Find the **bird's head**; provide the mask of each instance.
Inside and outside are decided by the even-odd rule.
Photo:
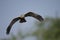
[[[26,22],[24,15],[21,15],[20,17],[20,21],[19,22],[21,23]]]
[[[21,18],[25,18],[23,13],[20,17]]]

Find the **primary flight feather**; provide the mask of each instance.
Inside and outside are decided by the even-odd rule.
[[[25,17],[26,17],[30,16],[35,18],[40,21],[43,21],[45,19],[41,18],[43,17],[39,15],[32,12],[29,12],[23,15],[24,16],[14,18],[10,23],[8,27],[7,26],[6,34],[9,34],[10,31],[12,26],[13,26],[13,24],[19,20],[20,23],[26,22]]]

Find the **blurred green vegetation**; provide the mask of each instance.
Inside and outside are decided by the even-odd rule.
[[[40,28],[35,32],[37,33],[33,33],[38,36],[38,40],[60,40],[60,18],[45,18],[45,21],[41,23],[37,23],[38,28]],[[41,35],[42,39],[40,37]]]
[[[43,35],[44,39],[47,40],[60,40],[60,19],[56,18],[58,19],[51,19],[51,23],[50,28],[47,28],[49,29],[45,31]]]
[[[35,22],[36,27],[37,25],[37,30],[33,32],[31,33],[33,34],[29,34],[23,35],[22,32],[18,32],[18,33],[17,36],[15,36],[12,34],[12,36],[10,40],[17,40],[17,37],[18,36],[20,39],[21,40],[25,38],[26,37],[35,35],[37,38],[37,40],[60,40],[60,18],[45,18],[45,20],[44,21],[40,23],[41,22]],[[6,38],[5,40],[7,40]]]

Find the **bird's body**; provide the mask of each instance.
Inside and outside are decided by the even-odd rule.
[[[14,18],[9,25],[6,31],[8,31],[5,33],[9,34],[10,31],[12,26],[13,26],[13,24],[19,20],[20,23],[22,23],[26,22],[25,16],[26,17],[30,16],[35,18],[40,21],[43,21],[43,18],[39,15],[32,12],[29,12],[19,17]]]
[[[23,18],[25,17],[21,18],[19,22],[21,23],[26,22],[25,18]]]

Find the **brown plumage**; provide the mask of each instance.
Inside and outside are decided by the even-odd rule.
[[[43,21],[43,18],[39,15],[32,12],[29,12],[25,14],[21,17],[17,17],[13,19],[7,28],[6,32],[8,35],[10,31],[12,26],[13,26],[13,24],[19,20],[20,23],[26,22],[25,17],[26,17],[30,16],[35,18],[40,21]]]

